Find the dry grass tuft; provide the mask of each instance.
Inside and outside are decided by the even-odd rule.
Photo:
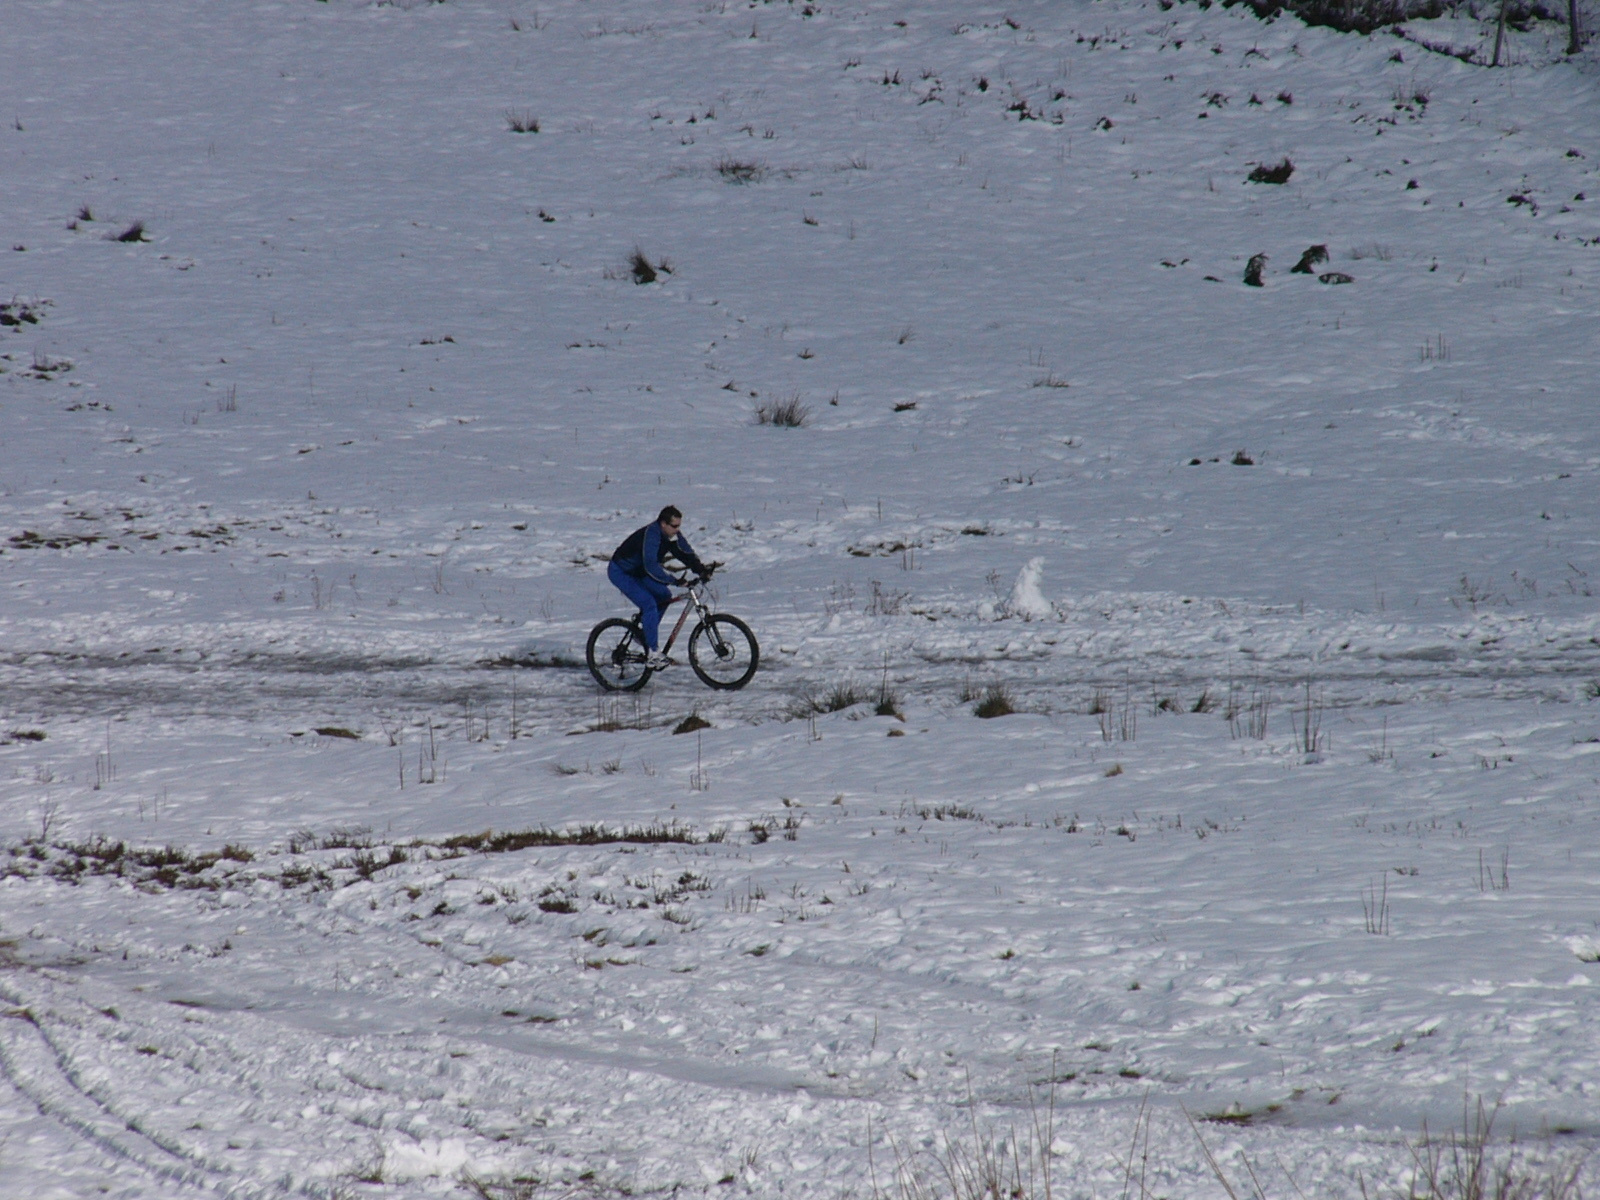
[[[783,428],[799,428],[809,423],[811,412],[810,407],[803,402],[798,392],[786,398],[766,403],[757,404],[754,411],[755,423],[761,425],[771,425]]]

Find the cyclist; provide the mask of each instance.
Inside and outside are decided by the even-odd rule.
[[[649,654],[648,665],[652,671],[672,665],[672,660],[658,650],[658,631],[662,612],[671,599],[668,583],[682,585],[685,581],[670,573],[662,564],[673,557],[702,578],[709,578],[715,569],[701,562],[681,533],[682,515],[678,508],[669,504],[661,510],[656,520],[632,533],[612,553],[607,577],[629,601],[638,607]]]

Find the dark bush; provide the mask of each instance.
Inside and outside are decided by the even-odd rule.
[[[1460,7],[1454,0],[1223,0],[1225,8],[1241,2],[1265,20],[1285,11],[1292,13],[1309,25],[1321,25],[1348,32],[1367,34],[1386,26],[1394,26],[1405,20],[1425,20],[1439,17]],[[1565,14],[1556,11],[1535,0],[1507,0],[1506,23],[1524,31],[1535,20],[1565,21]],[[1471,61],[1473,50],[1462,51],[1443,50]],[[1199,7],[1209,7],[1209,0],[1200,0]]]
[[[1287,182],[1293,174],[1294,166],[1291,160],[1286,157],[1276,165],[1261,164],[1255,167],[1247,177],[1250,182],[1281,185]]]
[[[1329,258],[1327,246],[1323,244],[1318,244],[1308,247],[1294,267],[1290,268],[1292,273],[1313,274],[1316,265],[1327,262]]]
[[[1411,19],[1434,19],[1454,10],[1460,6],[1450,0],[1223,0],[1224,6],[1242,3],[1264,20],[1285,11],[1293,13],[1308,25],[1321,25],[1348,32],[1367,33]],[[1507,23],[1517,28],[1525,28],[1534,20],[1565,20],[1564,15],[1551,10],[1537,0],[1508,0],[1506,7]],[[1210,7],[1206,0],[1201,0],[1200,7]]]

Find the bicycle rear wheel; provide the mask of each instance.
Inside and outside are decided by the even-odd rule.
[[[602,688],[611,691],[636,691],[643,687],[653,673],[647,664],[648,652],[637,622],[619,618],[610,618],[595,625],[589,637],[586,649],[586,659],[589,671]]]
[[[755,635],[741,619],[725,614],[715,614],[694,630],[688,644],[688,657],[693,670],[706,685],[718,690],[735,690],[747,685],[759,666],[759,648]]]

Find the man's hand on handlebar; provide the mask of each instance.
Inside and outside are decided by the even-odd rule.
[[[704,565],[704,570],[693,575],[686,573],[673,576],[674,583],[678,586],[686,588],[706,583],[711,579],[715,571],[724,564],[720,562],[713,562]]]

